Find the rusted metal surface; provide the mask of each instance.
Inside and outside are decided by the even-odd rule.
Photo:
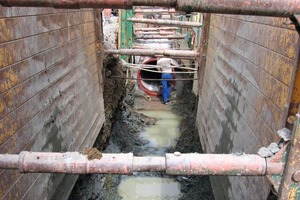
[[[206,65],[206,61],[208,42],[208,34],[210,23],[210,14],[203,14],[203,28],[201,29],[201,33],[199,55],[200,55],[198,58],[199,69],[198,74],[199,81],[198,82],[198,94],[202,95],[202,90],[204,78],[204,74]]]
[[[287,161],[279,191],[279,199],[282,200],[296,200],[300,199],[300,192],[299,175],[300,163],[299,165],[300,157],[300,116],[299,114],[297,115],[297,119],[293,132],[293,137],[291,141],[290,148]],[[298,113],[300,112],[300,109],[298,109]]]
[[[170,36],[154,35],[146,35],[144,36],[138,36],[134,38],[139,39],[165,39],[174,40],[183,39],[186,37],[182,35],[176,36]]]
[[[166,170],[165,159],[164,157],[133,157],[133,171],[137,172],[140,171],[164,171]]]
[[[96,23],[101,23],[101,18],[95,22],[93,10],[88,9],[69,12],[45,8],[1,8],[1,20],[4,37],[0,37],[0,69],[0,153],[18,153],[23,150],[46,151],[64,151],[68,149],[77,151],[83,143],[87,146],[91,146],[95,140],[94,133],[99,132],[103,123],[104,114],[102,94],[99,87],[101,72],[97,63],[97,44],[95,36]],[[1,188],[0,199],[21,199],[24,194],[34,195],[39,190],[47,189],[47,185],[52,185],[51,190],[55,191],[56,185],[60,185],[60,180],[53,184],[53,179],[42,180],[45,184],[41,185],[37,184],[38,190],[30,186],[37,181],[37,175],[31,174],[22,174],[3,169],[0,173],[0,182]],[[72,184],[66,184],[62,189],[68,192]],[[52,192],[45,190],[47,196],[51,199]]]
[[[138,32],[139,35],[173,35],[174,33],[174,31],[150,31],[152,32],[148,31],[146,32]]]
[[[19,157],[18,155],[14,155],[10,156],[5,154],[0,154],[0,169],[7,169],[5,168],[12,169],[18,169],[18,163]]]
[[[165,25],[179,27],[187,27],[185,28],[200,27],[201,25],[202,24],[195,22],[183,21],[165,20],[157,19],[153,19],[135,18],[130,18],[127,20],[137,23],[143,23],[159,25]]]
[[[124,49],[116,50],[110,49],[112,50],[106,50],[106,53],[116,54],[127,55],[131,55],[150,56],[156,56],[160,57],[164,56],[175,57],[182,57],[194,59],[195,58],[199,55],[196,51],[180,50],[168,50],[150,49]]]
[[[276,153],[276,155],[270,158],[267,158],[268,162],[271,163],[275,164],[275,165],[273,165],[275,168],[279,166],[278,165],[276,166],[276,163],[279,164],[284,164],[286,163],[287,155],[287,150],[288,144],[286,144],[286,145],[282,147],[278,153]],[[281,179],[282,181],[283,170],[282,173],[278,174],[267,175],[268,180],[269,180],[272,185],[273,189],[273,192],[277,194],[279,190]],[[267,169],[270,170],[274,170],[271,168]]]
[[[201,141],[206,152],[210,153],[230,153],[242,148],[246,152],[256,152],[261,147],[280,140],[276,132],[285,125],[285,112],[289,104],[289,92],[292,84],[295,59],[298,53],[297,42],[299,36],[297,32],[280,25],[281,19],[275,18],[215,15],[211,14],[209,30],[207,37],[207,51],[205,59],[205,70],[199,78],[200,84],[203,80],[200,91],[197,118],[197,124]],[[220,182],[217,186],[224,188],[221,195],[228,197],[238,189],[246,199],[267,199],[270,192],[270,184],[261,177],[251,179],[251,183],[247,180],[239,181],[247,187],[241,189],[233,184],[224,184],[221,177],[213,177]],[[238,199],[240,195],[232,197]],[[253,191],[259,191],[253,195]],[[272,183],[278,182],[279,178]]]
[[[211,13],[235,14],[248,15],[272,16],[289,17],[296,13],[300,13],[300,0],[239,0],[241,1],[233,0],[228,0],[224,1],[218,0],[212,0],[206,1],[202,0],[198,1],[192,0],[178,0],[176,5],[176,9],[180,11],[194,12]]]
[[[100,173],[110,173],[127,174],[131,174],[133,170],[132,165],[133,155],[132,153],[124,154],[104,154],[98,159],[88,160],[88,156],[75,152],[58,153],[50,152],[52,153],[40,152],[21,152],[19,159],[20,166],[19,167],[19,171],[23,173],[36,172],[66,173],[75,174]]]
[[[174,7],[176,6],[176,2],[177,0],[149,0],[132,0],[134,6],[155,6],[170,7]]]
[[[161,13],[159,14],[166,13],[174,13],[179,12],[174,9],[134,9],[134,11],[132,12],[137,13]]]
[[[25,7],[43,7],[64,8],[76,9],[85,8],[125,8],[123,9],[129,8],[127,9],[132,8],[132,0],[108,0],[110,1],[104,0],[89,0],[85,1],[79,0],[73,0],[69,1],[61,0],[0,0],[0,4],[3,6],[7,6],[12,7],[10,6]]]
[[[244,155],[238,156],[231,154],[196,154],[179,155],[171,154],[166,154],[166,159],[167,171],[166,169],[167,174],[178,175],[184,174],[187,175],[194,175],[198,174],[207,175],[266,175],[267,171],[267,167],[270,168],[266,162],[265,159],[257,155]],[[283,166],[280,168],[276,168],[277,172],[272,170],[273,173],[278,173],[282,172]]]
[[[292,177],[295,182],[300,182],[300,171],[299,170],[295,172],[294,172]]]
[[[0,155],[0,158],[4,159],[0,166],[1,168],[16,169],[23,173],[58,173],[81,174],[85,174],[96,173],[101,174],[105,173],[126,174],[131,174],[135,171],[165,171],[167,174],[178,175],[252,175],[263,176],[269,174],[282,174],[283,166],[276,165],[257,155],[243,155],[239,156],[231,154],[199,154],[195,153],[187,154],[182,154],[178,152],[171,154],[166,154],[165,157],[133,157],[133,153],[121,154],[98,154],[97,157],[90,159],[90,155],[86,155],[76,152],[57,153],[51,152],[21,152],[20,155]]]
[[[176,27],[156,27],[152,28],[135,28],[135,31],[153,31],[168,30],[177,30],[180,28]]]
[[[253,0],[243,1],[229,0],[225,1],[217,0],[206,1],[182,0],[163,0],[165,1],[157,0],[109,0],[111,1],[103,0],[87,0],[89,1],[76,0],[69,1],[59,0],[0,0],[0,4],[3,6],[16,6],[39,7],[69,8],[73,8],[77,9],[82,8],[132,8],[132,6],[151,6],[174,7],[179,11],[195,12],[214,13],[234,14],[251,15],[272,16],[285,17],[289,17],[295,14],[300,13],[300,0]]]

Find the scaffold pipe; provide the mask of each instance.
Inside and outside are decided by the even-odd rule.
[[[104,153],[99,157],[95,159],[89,160],[89,156],[76,152],[57,153],[51,152],[22,152],[18,155],[0,154],[0,169],[18,169],[23,173],[56,173],[79,174],[132,174],[133,172],[148,171],[163,171],[168,174],[177,175],[252,175],[261,176],[275,174],[282,174],[284,165],[281,163],[268,162],[268,160],[257,155],[248,155],[246,154],[238,156],[233,154],[200,154],[196,153],[184,154],[177,152],[173,154],[166,154],[165,157],[134,157],[132,153],[108,154]]]
[[[191,28],[194,27],[201,27],[202,24],[197,22],[181,21],[168,20],[154,19],[135,18],[134,18],[129,18],[126,20],[131,21],[137,23],[143,23],[159,25],[165,25],[179,27]]]
[[[134,38],[139,39],[165,39],[174,40],[183,39],[186,37],[182,35],[176,36],[171,36],[155,35],[145,35],[143,36],[138,36]]]
[[[167,50],[149,49],[121,49],[117,50],[109,49],[111,50],[106,50],[106,53],[117,54],[125,55],[144,56],[160,56],[177,57],[183,57],[189,59],[194,59],[199,56],[199,53],[195,51],[183,50]]]
[[[168,30],[177,30],[180,28],[176,27],[155,27],[151,28],[152,27],[148,28],[135,28],[135,31],[153,31]]]
[[[170,8],[174,8],[178,11],[192,12],[213,13],[231,14],[250,15],[270,16],[285,17],[289,17],[294,15],[300,13],[300,0],[226,0],[227,1],[221,0],[89,0],[87,1],[79,0],[8,0],[0,0],[1,6],[11,6],[34,7],[43,7],[66,8],[71,8],[75,9],[84,8],[111,8],[132,9],[133,6],[158,6]]]

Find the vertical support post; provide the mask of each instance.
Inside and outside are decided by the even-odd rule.
[[[105,53],[101,50],[104,49],[103,46],[103,27],[102,18],[102,14],[101,14],[103,9],[94,9],[93,14],[94,12],[94,22],[95,32],[94,30],[96,40],[95,42],[97,57],[98,71],[99,85],[100,93],[102,93],[104,88],[104,78],[103,59],[103,53]]]
[[[210,14],[205,13],[204,15],[203,13],[203,23],[202,28],[200,34],[201,34],[200,39],[200,46],[199,53],[200,55],[198,59],[199,66],[198,75],[198,93],[200,97],[202,93],[203,82],[205,69],[206,63],[206,57],[208,44],[208,40],[210,21]]]
[[[294,127],[293,133],[293,137],[291,141],[290,148],[286,165],[282,181],[280,186],[279,193],[279,199],[284,200],[299,200],[300,198],[300,166],[299,162],[300,158],[300,117],[298,114]],[[300,108],[299,106],[298,113],[300,112]]]
[[[119,40],[119,49],[125,49],[132,48],[133,44],[133,22],[128,20],[128,18],[132,18],[133,16],[133,11],[131,10],[121,10],[121,21],[120,19],[121,24],[119,34],[120,35]],[[129,60],[129,56],[123,55],[120,57],[125,60],[127,63]]]

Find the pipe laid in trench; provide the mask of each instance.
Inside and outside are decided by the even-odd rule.
[[[257,155],[243,155],[239,156],[232,154],[199,154],[195,153],[185,154],[181,154],[177,152],[173,154],[166,154],[165,157],[134,157],[132,153],[121,154],[104,154],[98,159],[88,160],[88,156],[75,152],[58,153],[50,152],[22,152],[18,155],[0,154],[0,168],[5,169],[18,169],[23,173],[57,173],[80,174],[89,174],[93,173],[102,174],[108,173],[115,174],[132,174],[133,172],[148,171],[162,171],[172,175],[252,175],[261,176],[275,174],[282,174],[284,165],[280,163],[269,162],[268,160]]]
[[[72,8],[76,9],[83,8],[111,8],[132,9],[133,6],[152,6],[171,7],[176,8],[177,11],[196,12],[211,13],[234,14],[267,16],[290,17],[299,13],[300,13],[300,0],[225,0],[155,0],[90,0],[86,1],[80,0],[9,0],[0,0],[1,6],[12,6],[35,7],[43,7],[66,8]]]
[[[171,50],[147,49],[118,49],[120,50],[108,49],[110,50],[105,50],[106,53],[117,54],[126,55],[145,56],[165,56],[174,58],[178,57],[188,59],[196,59],[199,55],[199,53],[195,51],[183,50]]]

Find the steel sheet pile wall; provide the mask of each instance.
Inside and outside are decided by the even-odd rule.
[[[268,145],[279,140],[276,131],[284,127],[287,115],[292,87],[297,56],[298,35],[293,26],[285,25],[290,19],[263,17],[258,17],[227,15],[216,15],[211,15],[209,31],[207,53],[203,84],[200,89],[200,98],[198,107],[197,124],[201,140],[205,150],[210,153],[233,153],[240,150],[249,153],[256,153],[260,147]],[[224,199],[224,194],[230,199],[250,199],[257,200],[266,199],[270,191],[270,185],[267,179],[263,177],[222,177],[211,177],[214,192],[217,199]]]
[[[36,151],[75,151],[92,146],[100,130],[104,120],[104,115],[102,91],[102,77],[101,73],[102,67],[101,58],[97,58],[96,51],[100,46],[96,44],[95,28],[97,23],[94,18],[94,11],[90,9],[75,10],[57,10],[50,8],[6,8],[0,7],[0,153],[18,153],[23,150]],[[21,174],[14,170],[0,170],[0,199],[43,199],[47,196],[50,200],[54,193],[62,198],[66,197],[77,176],[42,174]],[[65,186],[60,185],[64,179]]]

